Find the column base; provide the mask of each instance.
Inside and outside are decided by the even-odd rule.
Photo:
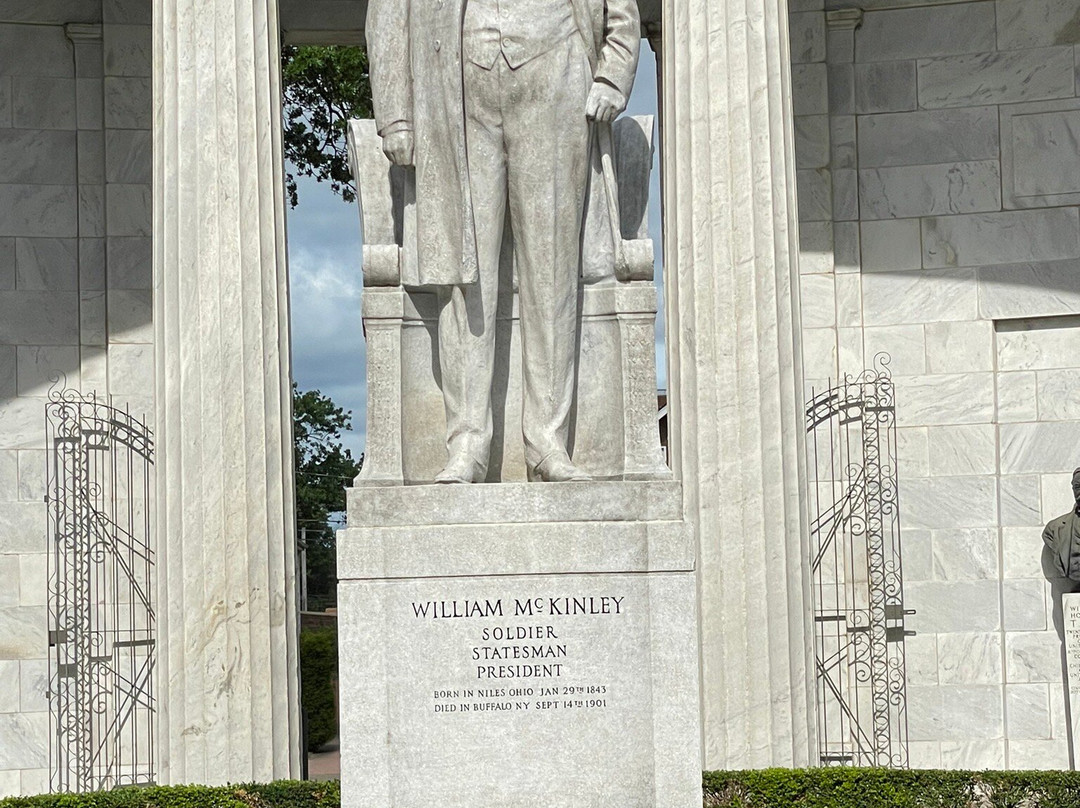
[[[440,805],[701,806],[701,786],[696,598],[692,531],[683,520],[681,486],[670,482],[586,482],[582,483],[462,485],[371,489],[350,493],[349,529],[338,534],[339,610],[343,806],[430,806],[434,794]]]

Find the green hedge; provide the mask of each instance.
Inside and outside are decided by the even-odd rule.
[[[873,769],[830,768],[802,770],[779,769],[736,772],[706,772],[703,779],[705,808],[1080,808],[1080,772],[973,772],[924,770],[908,771]],[[216,787],[195,786],[130,788],[80,795],[48,795],[0,800],[0,808],[340,808],[340,795],[338,782],[281,781],[269,784]]]
[[[334,701],[334,685],[338,671],[337,634],[334,628],[320,628],[301,631],[299,650],[300,650],[301,704],[306,718],[307,748],[313,753],[337,735],[337,718]]]
[[[703,779],[704,805],[709,808],[1080,808],[1080,773],[1056,771],[986,771],[982,772],[922,770],[859,769],[838,767],[800,770],[777,769],[733,772],[706,772]]]
[[[0,807],[5,808],[340,808],[340,791],[337,781],[318,782],[312,781],[278,781],[270,784],[254,784],[220,787],[193,786],[157,787],[128,787],[87,794],[56,794],[0,800]]]

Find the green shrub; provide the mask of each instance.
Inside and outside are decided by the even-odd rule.
[[[334,700],[334,684],[337,679],[338,666],[336,629],[331,628],[303,630],[300,635],[300,648],[301,704],[306,717],[307,745],[308,751],[316,751],[337,735],[337,718]]]
[[[1,808],[340,808],[340,790],[337,782],[293,781],[278,781],[270,784],[250,784],[219,787],[197,786],[149,787],[127,787],[106,791],[83,794],[53,794],[29,797],[19,797],[0,800]]]
[[[704,808],[1080,808],[1080,772],[891,770],[879,769],[826,768],[797,770],[780,769],[730,772],[707,772],[703,774]],[[0,808],[340,808],[340,791],[337,781],[319,782],[280,781],[268,784],[218,787],[192,786],[132,788],[78,795],[66,794],[0,799]]]
[[[861,769],[836,767],[798,770],[780,769],[728,772],[706,772],[703,777],[704,805],[708,808],[1080,808],[1080,773],[1056,771],[962,771]]]

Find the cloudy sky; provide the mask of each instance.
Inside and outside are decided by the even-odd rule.
[[[353,414],[353,431],[343,441],[356,457],[363,451],[365,428],[365,351],[361,319],[361,251],[359,210],[356,203],[346,204],[327,187],[306,178],[299,178],[299,206],[288,213],[288,225],[292,330],[293,376],[301,390],[318,389]],[[656,114],[655,60],[647,45],[642,48],[642,57],[627,114]],[[650,207],[650,227],[660,255],[660,216],[657,173],[654,169]],[[659,387],[666,387],[662,344],[658,343]]]

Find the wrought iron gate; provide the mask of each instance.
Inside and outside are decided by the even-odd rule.
[[[873,368],[856,377],[846,376],[823,393],[813,393],[807,409],[808,461],[811,478],[811,570],[814,600],[820,760],[823,765],[908,767],[904,636],[904,616],[913,612],[904,609],[897,483],[896,409],[888,355],[877,355]]]
[[[72,391],[53,392],[46,407],[50,541],[49,569],[50,785],[53,792],[81,792],[154,782],[154,702],[152,673],[155,656],[155,618],[152,598],[154,554],[151,546],[150,517],[153,453],[152,435],[147,427],[128,413]]]

